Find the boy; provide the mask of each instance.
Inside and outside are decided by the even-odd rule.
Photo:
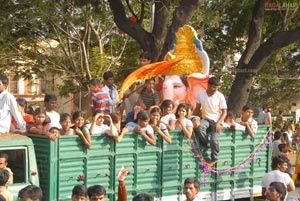
[[[18,196],[19,201],[42,201],[43,197],[43,196],[41,188],[34,185],[28,185],[19,191]]]
[[[15,98],[12,94],[7,91],[7,87],[9,82],[7,77],[3,74],[0,74],[0,109],[1,113],[0,118],[0,134],[7,133],[10,131],[11,123],[12,116],[13,116],[17,123],[17,128],[19,128],[21,132],[26,132],[26,123],[18,109],[17,103]]]
[[[59,122],[60,118],[60,117],[59,113],[54,110],[56,106],[57,101],[57,97],[53,94],[46,94],[44,98],[44,103],[46,110],[46,115],[50,118],[51,122],[51,124],[55,125],[56,127],[61,128],[61,126]]]
[[[72,201],[86,201],[87,193],[87,188],[83,185],[78,185],[74,186],[74,187],[72,191]]]
[[[7,167],[8,163],[8,155],[5,153],[0,153],[0,169],[6,169],[9,173],[9,178],[7,184],[13,184],[13,173],[10,168]]]
[[[149,119],[150,119],[146,111],[140,111],[137,115],[137,123],[133,122],[128,122],[122,130],[120,135],[119,136],[115,136],[114,138],[116,142],[120,142],[125,134],[128,132],[134,132],[138,133],[145,138],[145,140],[149,143],[154,146],[156,145],[156,139],[154,135],[154,131],[152,127],[149,124]]]
[[[243,126],[245,126],[246,130],[251,137],[253,138],[257,135],[256,134],[258,127],[257,121],[252,118],[253,116],[253,111],[248,105],[244,105],[242,109],[242,113],[241,117],[236,119],[236,122]]]
[[[13,197],[11,193],[7,190],[7,186],[6,185],[9,177],[9,173],[8,171],[4,169],[0,169],[0,195],[2,195],[6,200],[7,201],[13,201]]]
[[[86,120],[95,110],[99,110],[105,114],[105,115],[110,113],[110,111],[109,106],[110,108],[109,98],[107,94],[101,88],[101,83],[99,79],[95,78],[94,78],[90,80],[89,87],[92,94],[91,97],[90,102],[90,106],[85,117]]]
[[[114,83],[114,76],[112,72],[110,71],[108,71],[103,74],[104,84],[103,91],[109,95],[110,107],[110,113],[116,112],[115,111],[115,105],[117,104],[118,100],[118,91],[116,85]]]
[[[105,201],[105,199],[106,191],[104,187],[100,185],[93,185],[95,186],[90,186],[87,191],[88,196],[90,201]]]

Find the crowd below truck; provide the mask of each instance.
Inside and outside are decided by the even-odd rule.
[[[204,167],[213,168],[217,166],[220,154],[219,135],[223,129],[230,129],[245,132],[249,138],[255,139],[259,125],[266,125],[273,129],[269,130],[277,136],[273,142],[272,171],[266,174],[268,179],[262,178],[262,196],[266,196],[267,200],[282,200],[287,196],[287,192],[295,189],[294,183],[287,172],[288,160],[285,154],[299,148],[300,128],[300,122],[296,126],[293,121],[289,121],[289,126],[285,122],[281,111],[276,117],[275,122],[272,122],[271,108],[265,108],[259,113],[257,121],[253,118],[253,109],[247,105],[242,108],[241,115],[237,118],[232,112],[228,111],[224,95],[218,90],[221,84],[217,77],[210,77],[206,90],[200,92],[196,100],[197,104],[195,109],[189,104],[168,100],[161,101],[156,89],[155,78],[147,79],[144,84],[134,85],[125,94],[121,104],[117,104],[118,91],[114,83],[114,74],[109,71],[103,74],[103,82],[96,78],[89,81],[89,88],[91,92],[90,104],[86,113],[75,111],[71,114],[66,113],[60,114],[55,111],[57,97],[53,94],[46,94],[44,100],[44,107],[37,108],[29,115],[24,98],[16,99],[7,91],[8,79],[4,74],[0,74],[0,134],[13,133],[32,134],[46,137],[55,142],[62,136],[70,136],[75,135],[79,136],[85,149],[91,149],[93,145],[92,135],[105,134],[116,142],[121,144],[125,136],[133,132],[139,135],[149,145],[156,147],[158,137],[168,144],[172,144],[171,131],[178,131],[188,140],[195,140],[200,148],[208,151],[210,155],[203,162]],[[9,160],[16,162],[26,155],[22,155],[22,148],[15,152],[7,150],[0,153],[0,179],[3,189],[0,193],[9,201],[13,199],[9,192],[11,184],[18,180],[22,182],[22,175],[18,174],[13,180],[14,173],[9,169],[10,165],[17,168],[17,164],[8,164]],[[74,186],[71,200],[85,200],[88,194],[89,200],[105,200],[105,190],[101,184],[87,188],[82,186]],[[201,200],[197,196],[200,189],[200,180],[189,178],[184,182],[183,191],[186,201]],[[23,201],[22,194],[30,194],[38,197],[27,197],[23,200],[41,200],[42,193],[37,185],[29,185],[18,192],[18,199]],[[120,192],[126,192],[124,181],[127,171],[123,168],[124,177],[120,180]],[[140,58],[141,62],[150,63],[150,57],[143,53]],[[153,200],[153,195],[141,194],[150,197],[142,199]],[[37,169],[31,172],[32,176],[39,173]],[[126,121],[122,116],[126,112]],[[135,197],[133,200],[142,200]],[[13,155],[13,160],[8,158]],[[275,175],[268,176],[271,172]],[[13,140],[15,134],[11,134]],[[24,159],[25,163],[29,162]]]

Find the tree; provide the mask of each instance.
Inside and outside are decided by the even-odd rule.
[[[132,15],[137,16],[128,1],[126,1],[127,10],[121,0],[110,0],[109,3],[114,15],[114,20],[117,26],[137,41],[143,50],[153,53],[153,61],[162,60],[179,27],[188,23],[192,24],[205,39],[207,46],[206,50],[211,58],[213,64],[212,73],[218,76],[222,76],[228,90],[228,108],[239,115],[242,106],[247,103],[252,87],[253,82],[257,90],[261,87],[255,79],[266,65],[271,65],[270,58],[275,55],[284,48],[296,43],[300,39],[299,28],[299,15],[297,3],[290,1],[288,6],[292,6],[292,10],[288,9],[284,10],[270,12],[265,17],[265,6],[268,6],[264,0],[251,1],[227,1],[223,2],[215,1],[205,1],[204,6],[202,1],[182,1],[172,4],[167,0],[155,1],[154,26],[152,31],[147,31],[142,27],[143,16],[143,12],[137,23],[133,23],[128,19],[125,11],[131,11]],[[229,73],[225,73],[222,69],[227,65],[226,60],[232,61],[236,54],[240,54],[241,56],[237,64],[233,63]],[[145,1],[141,1],[141,8],[146,5]],[[172,9],[174,10],[172,20],[171,17]],[[274,18],[282,20],[274,22]],[[270,74],[272,71],[264,71]],[[254,90],[258,92],[262,93],[262,91]],[[194,20],[191,18],[194,14]]]

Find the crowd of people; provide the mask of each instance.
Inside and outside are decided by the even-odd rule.
[[[253,118],[253,110],[250,106],[246,105],[242,108],[241,116],[236,118],[235,114],[231,111],[227,111],[227,104],[224,95],[218,90],[221,84],[217,77],[210,77],[208,81],[207,89],[199,92],[196,98],[196,109],[186,103],[177,103],[170,100],[165,100],[161,101],[159,94],[156,88],[156,78],[151,78],[142,83],[135,83],[125,92],[121,104],[118,104],[118,90],[114,83],[114,76],[112,72],[108,71],[103,74],[103,83],[97,78],[91,79],[89,83],[90,95],[90,104],[86,113],[80,111],[76,111],[71,114],[65,113],[60,114],[55,110],[57,98],[54,94],[46,94],[44,98],[44,107],[38,107],[30,114],[26,113],[26,100],[21,98],[15,99],[14,96],[7,91],[8,79],[4,74],[0,74],[0,133],[17,132],[34,134],[47,136],[53,141],[63,135],[78,135],[86,148],[92,147],[91,135],[100,134],[105,134],[113,138],[116,142],[120,143],[125,135],[129,132],[134,132],[143,137],[150,144],[156,147],[156,134],[161,136],[163,140],[170,144],[172,141],[169,131],[176,130],[181,130],[183,135],[188,139],[192,138],[194,132],[194,137],[198,142],[201,147],[211,149],[211,154],[210,161],[205,161],[208,167],[214,166],[218,159],[220,150],[218,137],[221,132],[222,128],[227,128],[246,131],[253,139],[256,135],[258,124],[263,124],[272,126],[271,108],[265,108],[259,113],[258,122]],[[278,156],[282,157],[291,146],[292,141],[289,135],[281,132],[284,128],[282,114],[280,113],[276,120],[276,125],[280,132],[275,132],[273,146],[273,160],[277,159]],[[277,181],[272,182],[266,182],[263,179],[263,193],[276,189],[283,195],[278,186]],[[194,181],[187,181],[184,188],[188,201],[197,199],[188,196],[191,190],[188,186],[192,184],[198,193],[200,184]],[[78,187],[74,188],[74,195],[78,192],[86,192],[91,201],[93,196],[88,193],[94,188],[99,190],[100,186],[94,186],[87,189],[83,187]],[[151,62],[150,56],[147,52],[140,55],[141,65],[145,65]],[[294,189],[290,186],[289,180],[286,178],[284,183],[288,190]],[[0,155],[0,162],[5,163],[5,156]],[[0,168],[8,172],[8,175],[12,175],[6,167]],[[126,119],[123,123],[123,114],[125,114]],[[274,165],[274,171],[279,165]],[[295,131],[298,129],[300,134],[300,126]]]

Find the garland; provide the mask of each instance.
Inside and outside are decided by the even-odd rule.
[[[208,167],[203,158],[203,157],[199,151],[197,146],[196,146],[195,142],[191,137],[190,141],[192,148],[195,154],[199,161],[199,162],[203,168],[204,173],[203,182],[205,187],[206,185],[206,176],[208,172],[211,172],[215,174],[220,174],[233,173],[241,171],[241,170],[255,159],[265,148],[269,143],[270,142],[273,135],[273,132],[269,132],[270,131],[269,129],[268,133],[262,140],[260,144],[259,144],[254,152],[250,154],[248,158],[244,161],[238,164],[237,166],[226,169],[220,170],[210,167]],[[196,140],[196,142],[198,146],[198,142]]]

